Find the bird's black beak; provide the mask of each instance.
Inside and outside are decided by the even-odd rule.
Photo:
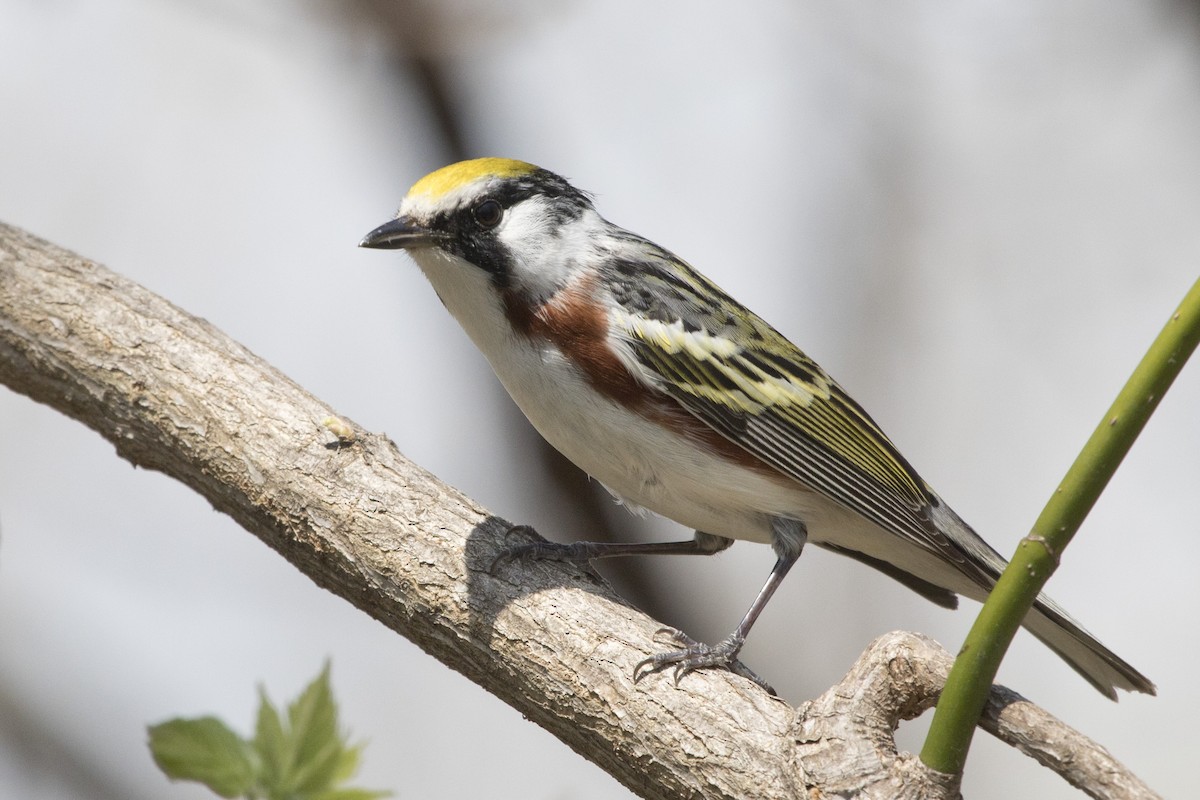
[[[368,233],[359,243],[360,247],[379,249],[417,249],[436,246],[442,238],[440,234],[414,224],[403,217],[399,217],[383,224]]]

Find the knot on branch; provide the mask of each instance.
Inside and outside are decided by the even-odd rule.
[[[893,733],[902,721],[915,718],[936,704],[954,658],[930,637],[907,632],[892,632],[875,639],[839,683],[797,709],[792,731],[797,766],[809,787],[820,787],[823,796],[866,798],[960,798],[960,777],[930,770],[915,755],[897,752]],[[1158,796],[1102,747],[1010,689],[993,685],[979,726],[1062,776],[1067,782],[1094,798],[1154,798]]]

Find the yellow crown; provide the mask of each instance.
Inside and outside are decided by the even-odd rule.
[[[486,157],[455,163],[437,170],[427,175],[414,184],[408,193],[409,197],[423,196],[429,200],[434,201],[459,188],[487,177],[507,178],[530,174],[538,170],[537,166],[519,160],[491,157]]]

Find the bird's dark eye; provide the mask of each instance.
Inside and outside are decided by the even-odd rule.
[[[486,228],[492,228],[499,224],[503,215],[503,209],[499,202],[493,199],[486,199],[475,206],[473,213],[475,220],[481,225]]]

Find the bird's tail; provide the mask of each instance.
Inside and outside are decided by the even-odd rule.
[[[1098,690],[1113,700],[1117,699],[1116,689],[1156,694],[1155,686],[1150,680],[1104,645],[1083,628],[1052,600],[1041,593],[1023,623],[1024,627],[1064,660]]]
[[[1155,686],[1150,680],[1104,645],[1067,614],[1065,610],[1045,594],[1041,592],[1023,622],[1023,626],[1059,656],[1098,690],[1113,700],[1117,699],[1116,689],[1156,694]],[[1008,563],[944,503],[935,507],[933,516],[939,528],[949,536],[975,566],[983,568],[984,575],[958,564],[958,569],[976,585],[959,588],[960,592],[979,600],[984,599]],[[981,588],[984,595],[975,596]]]

